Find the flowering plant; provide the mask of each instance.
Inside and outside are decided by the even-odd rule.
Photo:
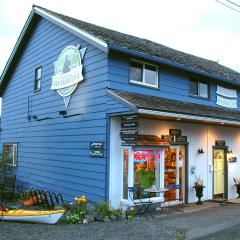
[[[203,187],[203,179],[199,176],[200,177],[196,177],[195,181],[195,185],[194,183],[196,189],[198,187]]]
[[[77,204],[86,203],[86,197],[83,195],[79,197],[75,197],[74,199]]]

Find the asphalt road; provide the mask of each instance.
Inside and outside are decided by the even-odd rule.
[[[222,231],[217,232],[209,235],[203,236],[205,237],[198,238],[195,240],[239,240],[240,238],[240,224],[229,228]]]

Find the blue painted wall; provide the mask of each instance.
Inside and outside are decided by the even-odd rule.
[[[16,65],[3,97],[1,131],[1,143],[18,142],[18,156],[17,167],[13,169],[17,175],[17,183],[19,190],[34,187],[62,193],[66,200],[70,200],[74,197],[84,194],[91,200],[96,201],[107,200],[108,187],[108,154],[109,140],[108,131],[109,127],[108,116],[112,114],[132,113],[132,110],[106,94],[106,89],[111,88],[190,102],[216,106],[216,81],[211,83],[211,100],[206,100],[189,97],[189,77],[186,73],[159,65],[160,89],[153,89],[129,84],[129,57],[119,54],[107,54],[59,27],[40,17]],[[65,109],[63,99],[55,92],[50,89],[54,69],[53,62],[57,60],[62,50],[67,46],[79,44],[87,49],[83,62],[83,72],[85,80],[81,82],[72,96],[68,109],[68,115],[81,114],[75,117],[65,118],[61,117],[58,112]],[[105,141],[105,158],[100,158],[89,157],[89,141]],[[42,66],[42,74],[41,91],[35,93],[33,89],[35,69]],[[40,118],[51,118],[47,120],[39,121],[28,120],[28,112],[32,116],[36,115]]]
[[[89,200],[100,201],[106,199],[106,183],[107,171],[106,158],[97,158],[89,157],[89,141],[106,141],[106,105],[107,69],[108,62],[107,54],[59,27],[46,20],[41,18],[38,22],[25,47],[12,75],[11,80],[3,96],[2,123],[2,136],[1,142],[18,142],[18,156],[17,167],[13,169],[17,175],[18,190],[34,187],[62,193],[66,200],[71,200],[75,196],[85,194]],[[67,46],[78,44],[87,49],[83,62],[85,80],[81,82],[72,96],[68,109],[68,114],[82,114],[74,117],[64,118],[59,115],[58,111],[65,110],[63,99],[55,92],[50,89],[54,67],[53,62],[57,60],[62,50]],[[34,93],[34,68],[42,66],[42,74],[41,91]],[[41,121],[28,121],[28,98],[30,114],[43,118],[47,117],[52,119]]]
[[[131,84],[129,82],[129,63],[131,58],[136,59],[136,58],[121,54],[117,53],[112,53],[109,57],[109,73],[108,77],[109,79],[109,87],[115,89],[143,94],[144,94],[183,101],[193,103],[201,104],[211,106],[220,106],[216,105],[216,88],[217,84],[216,80],[210,80],[210,99],[204,99],[196,97],[189,96],[189,83],[190,75],[185,72],[165,66],[159,65],[158,66],[159,71],[160,87],[159,89],[149,88],[148,87]],[[227,85],[219,84],[223,86],[235,89],[237,87]],[[240,110],[240,97],[238,93],[238,110]],[[145,59],[137,59],[143,61]]]

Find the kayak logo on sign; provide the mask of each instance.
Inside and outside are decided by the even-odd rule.
[[[84,48],[80,49],[80,45],[75,46],[71,45],[67,47],[61,52],[61,53],[58,59],[54,64],[55,71],[53,76],[52,77],[52,82],[51,89],[57,91],[59,95],[63,97],[64,102],[66,109],[67,109],[72,94],[78,85],[78,83],[84,80],[82,73],[82,61],[85,54],[87,48]]]

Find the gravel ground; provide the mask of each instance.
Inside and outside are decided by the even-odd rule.
[[[200,237],[215,233],[221,230],[230,228],[239,224],[239,231],[240,229],[240,204],[227,204],[225,205],[218,205],[211,208],[196,212],[188,213],[183,215],[181,214],[166,216],[166,214],[157,214],[145,216],[139,219],[136,219],[130,222],[126,221],[121,221],[109,223],[93,223],[85,225],[69,225],[61,224],[53,225],[33,224],[6,222],[0,222],[0,228],[1,230],[0,239],[13,240],[23,239],[30,240],[46,239],[57,240],[64,240],[69,239],[73,240],[77,239],[84,240],[103,240],[107,239],[116,240],[123,240],[127,239],[132,240],[140,240],[144,239],[151,240],[174,240],[176,235],[181,236],[185,235],[186,239],[196,239]],[[210,240],[212,238],[200,238]]]

